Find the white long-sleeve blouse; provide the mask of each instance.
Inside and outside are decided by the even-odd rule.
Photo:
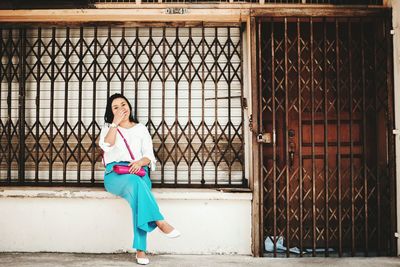
[[[124,136],[127,141],[136,161],[140,160],[143,157],[147,157],[151,161],[149,165],[151,170],[155,171],[156,165],[156,159],[154,155],[152,139],[150,134],[146,126],[140,123],[136,123],[134,127],[128,128],[123,128],[118,126],[118,128]],[[124,141],[117,131],[116,136],[115,144],[111,146],[111,145],[105,142],[104,140],[109,130],[109,124],[106,123],[103,127],[100,134],[99,143],[100,148],[104,151],[103,157],[105,165],[112,162],[126,161],[131,162],[132,160]]]

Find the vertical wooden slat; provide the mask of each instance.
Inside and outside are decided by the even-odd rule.
[[[250,41],[253,42],[252,49],[252,68],[254,69],[252,77],[252,93],[251,95],[254,100],[252,102],[252,112],[254,119],[250,118],[252,121],[252,125],[253,132],[260,133],[263,129],[263,109],[261,105],[263,96],[262,90],[263,86],[261,80],[263,69],[258,67],[257,62],[261,63],[262,54],[261,49],[261,38],[263,30],[263,26],[262,22],[259,18],[258,20],[251,20],[252,25],[251,25],[250,29],[252,33]],[[258,204],[256,211],[258,212],[255,214],[253,227],[257,222],[258,238],[256,241],[257,252],[259,256],[263,256],[264,250],[264,236],[265,232],[264,225],[264,218],[263,214],[264,208],[264,171],[263,173],[264,164],[263,145],[257,142],[257,138],[254,134],[252,137],[252,147],[255,151],[253,159],[255,160],[253,167],[256,168],[253,172],[253,188],[255,196],[254,206]]]
[[[6,122],[7,128],[7,152],[8,150],[7,157],[7,166],[11,166],[7,170],[7,181],[11,184],[11,176],[12,156],[11,154],[13,149],[12,144],[11,128],[12,124],[12,116],[11,112],[12,110],[11,106],[12,102],[12,89],[13,71],[12,73],[13,65],[13,37],[12,28],[10,28],[8,33],[8,37],[6,50],[8,55],[7,70],[8,93],[7,96],[7,124]]]
[[[173,151],[175,152],[174,181],[176,185],[178,182],[178,142],[178,125],[179,121],[178,116],[178,95],[179,79],[178,75],[179,59],[179,29],[177,26],[175,29],[175,77],[174,79],[175,87],[175,134],[174,141],[175,139]]]
[[[324,179],[325,201],[325,230],[324,228],[325,234],[325,256],[329,255],[329,206],[329,174],[328,155],[329,151],[328,150],[328,97],[327,74],[327,32],[326,17],[323,20],[323,46],[324,44],[323,53],[324,57],[323,58],[323,73],[324,107]]]
[[[121,81],[120,79],[121,87],[121,94],[125,95],[124,94],[125,88],[124,88],[126,76],[125,71],[125,56],[126,58],[125,49],[125,27],[122,27],[121,31],[121,43],[120,41],[121,47],[121,62],[122,60],[121,69]],[[117,68],[118,70],[118,67]]]
[[[215,41],[214,62],[214,91],[215,99],[214,103],[215,123],[214,135],[215,145],[215,163],[216,161],[214,175],[215,173],[215,182],[217,185],[218,181],[218,163],[217,165],[218,159],[219,146],[218,142],[219,138],[218,137],[218,124],[219,126],[218,117],[218,66],[218,35],[218,28],[216,27],[214,28],[215,32],[215,36],[216,40]]]
[[[276,155],[277,151],[276,136],[276,127],[275,92],[275,53],[274,22],[273,18],[271,18],[271,58],[272,62],[271,71],[272,88],[271,86],[272,96],[271,94],[272,102],[272,118],[273,140],[273,170],[272,168],[273,176],[273,233],[274,253],[274,257],[278,256],[277,255],[277,248],[276,244],[277,240],[277,200],[277,193],[276,195],[277,188],[276,181],[277,183],[276,170],[277,172],[276,163],[277,158]]]
[[[5,60],[7,60],[7,62],[3,68],[0,68],[0,89],[1,91],[6,90],[4,91],[8,90],[7,85],[6,88],[3,88],[3,81],[7,82],[8,69],[8,57],[7,59],[8,52],[8,42],[7,38],[6,29],[0,29],[0,56],[5,58]],[[7,125],[7,120],[1,122],[5,123],[4,124],[3,127],[4,127],[3,131],[5,132],[6,138],[7,140],[7,133],[6,129]],[[1,107],[2,101],[0,101],[0,114],[1,116],[2,111]],[[6,104],[5,108],[8,108],[7,101],[7,97],[5,98]],[[1,93],[0,95],[0,100],[2,99]],[[6,159],[6,163],[8,164],[7,160],[7,156]],[[7,143],[6,146],[8,145]]]
[[[41,74],[41,69],[42,39],[41,35],[42,33],[42,28],[38,26],[38,38],[37,53],[38,57],[35,60],[38,62],[36,76],[36,96],[35,100],[36,114],[35,121],[36,125],[35,130],[35,137],[36,135],[35,142],[35,182],[37,183],[39,180],[39,166],[40,158],[39,160],[40,137],[39,139],[40,131],[39,133],[40,125],[40,104]]]
[[[366,87],[365,64],[365,55],[364,32],[364,22],[365,21],[361,20],[361,50],[362,84],[362,127],[363,149],[363,163],[364,195],[364,232],[365,256],[368,256],[368,214],[368,186],[367,165],[366,158],[368,153],[367,148],[367,140],[366,136],[367,134],[366,125],[367,121],[366,116]]]
[[[124,27],[124,39],[123,46],[124,48],[126,44],[126,50],[127,51],[123,50],[123,62],[125,66],[123,66],[123,73],[125,73],[125,67],[126,69],[126,74],[124,77],[124,85],[128,79],[128,84],[127,88],[130,93],[133,89],[133,94],[135,94],[135,88],[130,85],[131,82],[135,83],[134,69],[135,68],[131,66],[135,66],[136,62],[136,54],[135,56],[133,50],[135,43],[135,39],[131,39],[134,37],[132,33],[132,31],[136,28],[130,27]],[[132,113],[136,105],[136,100],[135,98],[132,108]],[[133,62],[132,63],[126,58],[130,58],[132,57],[133,58]],[[134,118],[136,117],[137,119],[137,113],[133,113]],[[128,33],[126,33],[127,28],[128,29]]]
[[[298,75],[297,79],[298,95],[298,151],[299,168],[298,166],[299,184],[299,237],[300,257],[303,257],[303,161],[302,142],[303,142],[302,138],[303,134],[302,123],[302,103],[301,72],[302,74],[301,67],[301,35],[300,20],[301,19],[297,18],[297,24],[296,22],[297,30],[297,63]]]
[[[228,148],[227,148],[229,152],[228,171],[228,177],[229,185],[233,184],[232,183],[232,132],[231,134],[232,127],[231,100],[231,65],[232,63],[230,61],[232,57],[231,52],[231,42],[230,27],[227,27],[228,32],[227,41],[227,51],[228,55],[227,59],[228,69],[228,118]]]
[[[336,54],[336,101],[337,131],[337,202],[338,208],[337,206],[338,220],[338,247],[339,249],[338,254],[340,258],[342,255],[342,184],[341,155],[341,98],[340,89],[341,91],[340,82],[340,48],[339,41],[340,43],[339,36],[339,23],[337,17],[335,20],[335,32]]]
[[[205,97],[204,93],[205,89],[205,57],[206,59],[205,52],[205,32],[204,25],[202,25],[202,40],[201,57],[202,61],[201,74],[201,84],[202,82],[201,88],[202,92],[201,103],[201,138],[202,142],[201,147],[201,178],[201,184],[204,185],[205,183],[204,174],[205,162],[204,164],[205,152],[205,133],[204,110],[205,102],[204,104]]]
[[[290,167],[289,146],[288,134],[289,128],[289,95],[288,89],[289,91],[288,84],[288,38],[287,34],[288,28],[287,23],[287,19],[285,16],[284,21],[284,48],[285,52],[284,59],[284,68],[285,76],[284,80],[285,92],[285,131],[284,135],[285,139],[285,151],[286,165],[285,169],[286,179],[286,204],[285,202],[286,214],[286,256],[289,257],[291,252],[289,250],[290,246],[290,237],[289,233],[290,229],[290,203],[289,205],[290,197]]]
[[[93,30],[94,30],[93,43],[94,44],[93,51],[93,81],[92,79],[93,85],[93,89],[92,94],[93,98],[92,105],[92,134],[91,132],[92,139],[91,137],[92,142],[91,149],[92,153],[91,156],[92,160],[91,169],[91,183],[95,184],[95,167],[97,159],[96,154],[96,137],[95,139],[96,133],[96,108],[97,108],[96,104],[97,94],[96,95],[97,87],[97,66],[98,54],[97,47],[98,41],[97,37],[98,29],[96,25]]]
[[[68,102],[69,104],[68,97],[69,82],[70,50],[70,29],[71,28],[67,27],[66,32],[66,57],[65,59],[67,63],[65,67],[65,75],[64,98],[64,123],[63,144],[63,158],[64,156],[63,165],[63,182],[66,183],[67,179],[66,180],[67,170],[67,165],[68,161],[67,159],[68,141],[67,143],[68,137]]]
[[[192,139],[192,115],[191,111],[192,107],[191,103],[192,95],[192,83],[193,79],[192,74],[192,67],[193,61],[192,46],[195,45],[192,36],[192,27],[190,27],[189,30],[189,57],[188,61],[189,61],[188,71],[189,75],[188,88],[188,126],[189,124],[188,131],[188,140],[189,138],[188,147],[189,145],[188,154],[189,161],[188,172],[188,184],[191,184],[191,179],[192,169],[191,171],[192,163],[192,146],[193,148]]]
[[[25,75],[26,59],[26,28],[20,28],[19,31],[19,62],[18,60],[19,76],[18,80],[19,84],[19,98],[18,102],[19,124],[19,152],[18,159],[19,157],[18,178],[19,182],[24,182],[25,178],[25,148],[26,150],[25,141],[25,87],[26,79]]]
[[[245,130],[244,123],[244,105],[244,94],[243,67],[243,39],[243,35],[246,25],[242,22],[240,29],[240,40],[239,38],[240,46],[240,90],[241,96],[240,94],[241,104],[241,134],[242,138],[243,136],[243,140],[241,143],[240,151],[244,151],[245,149],[245,143],[244,139],[245,135],[244,128]],[[242,164],[242,184],[246,187],[248,187],[248,180],[246,176],[245,175],[246,161],[245,163],[243,159]],[[246,107],[247,109],[247,104]]]
[[[262,146],[258,144],[254,135],[252,137],[252,155],[253,159],[252,164],[252,182],[250,185],[253,191],[252,212],[252,247],[253,255],[257,257],[261,256],[263,251],[263,246],[264,230],[262,222],[263,212],[262,203],[263,199],[262,195],[263,193],[262,178],[260,177],[261,169],[263,165],[262,154]],[[258,131],[260,126],[262,125],[262,118],[259,113],[260,108],[259,103],[261,96],[261,83],[260,85],[261,69],[259,68],[259,64],[261,57],[260,45],[261,39],[261,22],[252,16],[250,19],[250,32],[251,62],[251,90],[252,112],[252,116],[253,118],[251,128],[252,126],[253,131]]]
[[[352,39],[351,22],[350,18],[347,22],[348,32],[348,47],[349,69],[349,120],[350,126],[349,130],[350,144],[350,180],[351,202],[351,255],[354,256],[355,254],[355,218],[354,183],[354,177],[353,160],[354,156],[353,133],[353,90],[352,67]]]
[[[50,88],[50,132],[49,149],[50,147],[49,156],[50,160],[49,165],[49,180],[50,184],[52,182],[53,168],[53,155],[54,143],[53,145],[54,137],[53,131],[54,125],[54,101],[55,79],[55,66],[56,62],[55,55],[56,31],[56,27],[52,27],[51,46],[51,68],[50,83],[51,81]]]
[[[81,175],[82,153],[82,101],[83,79],[83,51],[84,33],[84,29],[81,25],[80,29],[79,48],[79,69],[78,86],[79,90],[78,97],[78,155],[77,176],[77,180],[79,184],[81,181]]]
[[[135,30],[135,52],[134,56],[135,64],[134,84],[134,93],[135,97],[134,104],[134,113],[137,118],[138,104],[138,91],[139,73],[139,69],[138,71],[139,65],[139,42],[138,27],[136,27]],[[148,130],[150,127],[149,123],[147,123]],[[150,118],[148,118],[148,121],[149,121]]]
[[[390,248],[389,255],[393,256],[397,255],[397,239],[395,238],[393,233],[398,231],[396,222],[397,218],[396,189],[395,164],[395,154],[393,129],[394,127],[394,105],[393,64],[393,37],[390,33],[392,28],[391,23],[391,17],[389,12],[384,19],[384,28],[385,32],[384,33],[386,49],[386,61],[387,67],[386,79],[388,94],[387,118],[388,146],[388,150],[389,176],[390,205],[390,225],[389,244]]]
[[[312,151],[311,149],[312,157],[312,213],[313,219],[312,217],[313,233],[313,245],[312,250],[313,248],[312,255],[315,256],[316,254],[316,189],[315,178],[316,180],[315,173],[315,116],[315,108],[314,75],[314,48],[313,41],[314,43],[313,28],[313,18],[310,18],[310,51],[311,73],[311,141]]]
[[[380,177],[379,164],[378,157],[376,157],[376,174],[375,172],[376,177],[377,207],[377,255],[380,256],[381,254],[381,194]],[[374,40],[373,44],[374,54],[374,79],[375,97],[374,101],[375,106],[374,107],[376,111],[378,111],[379,103],[378,96],[378,71],[377,71],[379,67],[377,61],[378,63],[377,54],[377,42],[379,26],[379,21],[375,19],[374,26],[374,36],[373,40]],[[379,151],[380,142],[376,142],[376,151]],[[379,117],[377,114],[375,124],[379,126]]]
[[[162,126],[161,130],[162,130],[162,149],[161,176],[161,183],[164,183],[165,177],[165,152],[166,148],[165,143],[166,143],[165,124],[166,124],[165,119],[165,101],[166,85],[165,87],[166,73],[165,69],[166,67],[166,35],[165,31],[166,31],[165,27],[163,27],[162,46],[162,63],[161,61],[162,67],[162,118],[161,122]],[[149,106],[151,102],[151,91],[150,93],[151,86],[149,89]],[[152,38],[152,31],[150,27],[150,31],[149,38]],[[149,79],[150,79],[149,83],[151,83],[151,72],[149,75]],[[151,57],[149,59],[150,65],[149,65],[151,68]],[[151,118],[149,113],[149,120]],[[151,55],[151,51],[150,54]]]
[[[154,41],[152,37],[152,30],[153,30],[150,26],[149,31],[149,39],[148,44],[149,44],[148,65],[148,113],[148,129],[150,133],[150,129],[152,122],[153,124],[152,117],[152,110],[151,106],[152,92],[152,69],[153,63],[152,65],[153,53],[153,43]],[[162,144],[164,145],[164,121],[164,115],[165,105],[164,101],[165,97],[165,89],[163,86],[162,91],[162,113],[162,140],[163,140]],[[164,182],[164,165],[165,163],[164,156],[161,163],[162,172],[161,179],[162,182]]]
[[[111,63],[112,65],[111,58],[111,44],[112,40],[111,35],[112,37],[111,30],[111,26],[108,27],[107,42],[107,60],[106,64],[107,68],[106,74],[107,86],[107,99],[110,95],[110,93],[111,87],[110,89],[111,83]]]

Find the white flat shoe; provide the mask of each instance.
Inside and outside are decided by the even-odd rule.
[[[150,261],[149,260],[148,258],[138,258],[136,255],[136,258],[137,264],[142,265],[148,265]]]
[[[165,235],[169,238],[176,238],[180,236],[181,234],[178,230],[174,229],[169,233]]]

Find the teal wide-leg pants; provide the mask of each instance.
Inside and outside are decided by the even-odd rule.
[[[144,167],[146,170],[146,175],[142,177],[134,174],[126,174],[120,175],[112,171],[112,167],[116,164],[121,164],[128,165],[128,162],[113,162],[108,164],[107,163],[104,179],[104,184],[106,191],[123,198],[128,201],[132,211],[133,229],[134,237],[133,244],[133,248],[145,251],[147,246],[147,233],[152,231],[157,227],[155,221],[162,220],[164,219],[161,213],[160,213],[158,205],[151,191],[151,181],[149,177],[149,172],[148,167]]]

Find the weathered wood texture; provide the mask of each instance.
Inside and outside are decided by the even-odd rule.
[[[270,237],[275,245],[279,236],[284,239],[286,248],[296,247],[313,255],[321,253],[326,256],[333,254],[341,256],[350,255],[394,255],[395,245],[392,230],[395,223],[394,215],[393,168],[393,94],[389,16],[371,17],[327,18],[319,19],[267,18],[259,20],[261,44],[258,48],[259,72],[260,78],[259,83],[261,98],[260,114],[264,132],[276,133],[276,140],[270,144],[263,144],[261,169],[264,183],[264,239]],[[270,255],[277,256],[279,252],[275,246]],[[286,250],[285,254],[290,257],[290,251]]]

